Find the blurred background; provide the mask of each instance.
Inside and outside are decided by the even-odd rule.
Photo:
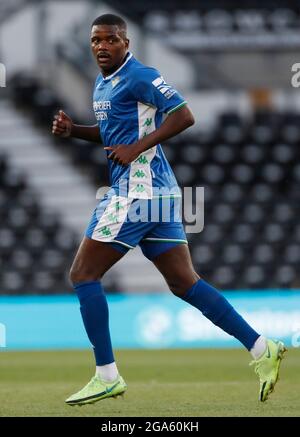
[[[102,1],[94,0],[0,0],[0,62],[6,66],[6,87],[0,88],[0,291],[2,297],[1,321],[11,333],[11,345],[17,347],[47,347],[39,331],[45,323],[45,335],[50,312],[57,317],[57,332],[61,332],[66,315],[74,322],[78,342],[72,343],[72,335],[60,345],[81,346],[81,328],[74,297],[68,279],[68,272],[77,248],[95,205],[97,189],[108,184],[105,154],[100,145],[72,139],[60,140],[51,135],[52,115],[62,107],[76,122],[93,124],[92,91],[97,70],[89,45],[90,24],[101,13],[115,13],[124,17],[128,24],[131,51],[139,60],[160,70],[165,79],[184,95],[195,115],[196,123],[192,128],[162,145],[182,187],[204,187],[205,223],[203,232],[187,235],[196,270],[208,281],[228,292],[232,302],[266,333],[290,338],[300,332],[299,288],[300,284],[300,204],[300,92],[292,65],[300,61],[300,1],[294,0],[206,0],[199,1],[153,0]],[[128,333],[113,325],[118,346],[152,346],[232,344],[191,309],[169,296],[167,287],[160,275],[137,247],[106,275],[103,282],[110,297],[112,311],[124,320],[128,315]],[[49,342],[48,346],[60,346],[57,335]],[[27,340],[19,338],[26,324]],[[23,323],[15,324],[16,317],[25,318]]]

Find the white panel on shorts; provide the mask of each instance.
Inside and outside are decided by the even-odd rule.
[[[110,202],[106,208],[94,230],[92,235],[92,239],[99,241],[108,242],[114,241],[118,234],[126,218],[128,211],[133,200],[129,198],[121,196],[113,195]]]

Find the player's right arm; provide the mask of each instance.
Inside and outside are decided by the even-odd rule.
[[[74,124],[71,118],[60,109],[59,113],[54,116],[52,127],[52,133],[57,136],[64,138],[72,137],[82,139],[87,141],[96,142],[101,142],[100,136],[99,129],[98,125],[87,126],[79,125]]]

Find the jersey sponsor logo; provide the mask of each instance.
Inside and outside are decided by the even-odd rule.
[[[93,107],[94,111],[103,110],[111,110],[111,101],[109,100],[104,101],[98,100],[93,102]]]
[[[99,100],[93,102],[93,107],[95,114],[96,120],[99,121],[107,120],[108,118],[108,110],[111,110],[111,102],[112,101],[108,100],[103,101]]]
[[[166,83],[162,76],[160,77],[159,77],[153,81],[152,82],[153,85],[168,99],[170,99],[176,92],[176,90]]]
[[[101,111],[96,111],[95,114],[96,120],[98,121],[102,120],[100,121],[106,120],[108,119],[108,115],[107,112]]]

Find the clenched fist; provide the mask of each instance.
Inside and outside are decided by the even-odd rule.
[[[54,116],[54,120],[52,126],[52,132],[53,134],[63,138],[70,137],[73,124],[72,119],[66,114],[61,110],[59,110],[59,113]]]

